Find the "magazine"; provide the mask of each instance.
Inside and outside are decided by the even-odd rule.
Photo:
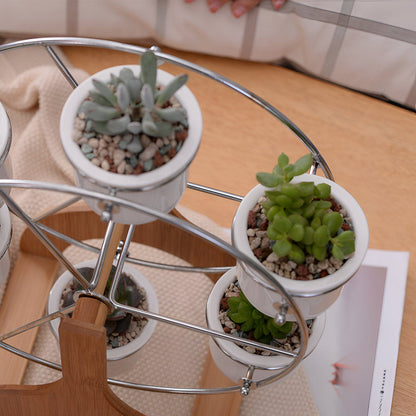
[[[326,326],[320,342],[314,351],[302,364],[305,370],[315,402],[321,416],[356,416],[363,415],[390,416],[398,354],[404,303],[409,253],[377,250],[369,250],[362,266],[355,277],[346,284],[339,298],[326,312]]]

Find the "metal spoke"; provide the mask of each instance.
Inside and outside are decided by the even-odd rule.
[[[87,291],[89,283],[78,271],[72,264],[55,246],[43,233],[37,225],[31,219],[14,201],[10,196],[1,189],[0,190],[0,195],[6,203],[11,211],[25,222],[28,227],[34,234],[44,245],[53,256],[70,271],[73,275]]]
[[[50,321],[57,318],[60,318],[72,312],[75,308],[75,304],[70,306],[69,306],[58,311],[50,314],[41,318],[19,327],[0,336],[0,342],[17,335],[26,331],[32,329]]]
[[[204,267],[184,266],[171,264],[167,264],[149,261],[127,256],[126,262],[142,266],[172,271],[195,273],[210,273],[214,274],[219,273],[224,273],[229,270],[232,266],[218,267]],[[37,224],[40,229],[55,237],[60,239],[70,244],[97,254],[100,252],[100,249],[94,246],[75,239],[57,231],[41,223]]]
[[[216,196],[235,201],[240,202],[244,199],[243,198],[242,196],[212,188],[206,186],[188,182],[187,187],[190,189],[195,190],[206,193]]]
[[[75,79],[59,57],[55,52],[51,46],[45,44],[45,48],[56,65],[61,72],[64,76],[67,81],[68,81],[72,88],[77,88],[78,84]]]
[[[62,210],[67,207],[72,205],[82,199],[78,196],[73,198],[72,198],[64,202],[36,217],[31,219],[34,222],[38,222]]]

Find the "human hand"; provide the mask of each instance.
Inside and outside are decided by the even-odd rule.
[[[231,12],[236,18],[240,17],[249,11],[257,5],[261,0],[207,0],[209,10],[213,13],[217,12],[219,9],[227,3],[231,2]],[[286,0],[271,0],[274,8],[277,10],[284,4]],[[186,3],[191,3],[196,0],[185,0]]]

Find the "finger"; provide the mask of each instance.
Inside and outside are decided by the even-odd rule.
[[[237,0],[233,2],[231,6],[231,10],[234,16],[238,18],[239,17],[240,17],[246,13],[258,4],[261,0]]]
[[[210,11],[213,13],[217,12],[222,6],[232,0],[207,0],[208,6]]]
[[[275,10],[277,10],[287,1],[285,0],[272,0],[273,8],[274,6]]]

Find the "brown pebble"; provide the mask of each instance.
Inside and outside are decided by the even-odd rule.
[[[321,278],[324,277],[328,276],[329,274],[327,270],[323,270],[320,272],[320,276]]]
[[[229,333],[231,332],[231,329],[228,327],[226,326],[222,329],[224,329],[224,332]]]
[[[265,231],[267,230],[268,226],[269,223],[267,218],[263,219],[259,224],[259,226],[260,230]]]
[[[248,228],[256,228],[257,226],[257,215],[254,211],[250,210],[248,214],[248,218],[247,223]]]
[[[168,156],[171,158],[173,158],[176,154],[177,153],[175,149],[176,148],[171,147],[168,151]]]
[[[186,130],[180,130],[175,133],[175,139],[180,142],[186,141],[185,140],[188,136],[188,131]]]
[[[226,310],[229,309],[228,300],[226,297],[223,297],[220,302],[220,307],[222,310]]]
[[[342,230],[346,231],[351,229],[350,225],[349,224],[344,222],[341,227],[342,229]]]
[[[143,166],[142,164],[138,164],[135,169],[134,168],[133,174],[137,175],[142,173],[144,170]]]
[[[309,273],[308,268],[306,264],[301,264],[296,267],[295,271],[299,277],[300,276],[305,277]]]
[[[161,155],[159,151],[157,151],[154,156],[153,160],[154,164],[154,167],[159,167],[163,165],[164,164],[164,160],[162,155]]]
[[[268,248],[270,247],[266,247],[264,248],[260,247],[258,248],[253,250],[254,255],[259,259],[262,261],[266,259],[272,252],[272,249]]]

